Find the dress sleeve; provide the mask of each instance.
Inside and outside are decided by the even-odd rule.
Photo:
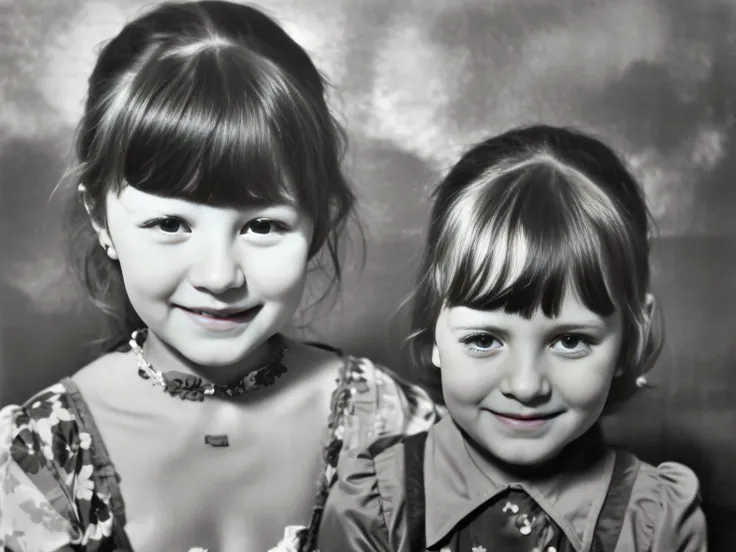
[[[25,408],[20,406],[11,405],[0,410],[0,550],[14,552],[48,552],[62,550],[71,550],[72,525],[59,511],[67,501],[61,486],[57,484],[51,465],[46,460],[45,455],[50,452],[50,444],[45,441]]]
[[[632,535],[634,541],[632,550],[645,550],[653,552],[707,552],[707,535],[705,518],[701,506],[699,481],[694,473],[684,465],[673,462],[665,462],[656,467],[648,466],[643,468],[632,492],[631,505],[628,513]]]
[[[444,408],[432,401],[427,392],[417,385],[411,383],[383,366],[377,365],[365,358],[353,360],[349,375],[351,391],[351,396],[344,421],[343,452],[366,449],[372,443],[385,436],[410,435],[425,431],[440,419],[444,414]]]
[[[384,477],[380,477],[378,471],[384,472],[396,463],[395,458],[397,447],[389,447],[400,438],[394,437],[380,440],[377,444],[386,449],[379,457],[380,467],[377,471],[377,460],[374,454],[375,445],[370,449],[349,452],[341,456],[338,463],[336,481],[327,500],[321,523],[317,548],[321,552],[393,552],[396,548],[395,538],[398,533],[399,518],[396,514],[400,509],[397,503],[397,496],[389,489],[381,488]]]

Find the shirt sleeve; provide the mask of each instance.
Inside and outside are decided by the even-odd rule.
[[[631,506],[627,514],[632,541],[627,546],[632,550],[645,550],[653,552],[707,552],[707,534],[705,518],[701,508],[700,487],[697,477],[690,469],[681,464],[673,462],[665,462],[656,467],[644,467],[632,492]]]
[[[344,419],[344,426],[343,452],[365,449],[378,439],[386,436],[409,435],[425,431],[440,419],[444,414],[444,408],[434,402],[425,390],[419,386],[409,382],[385,367],[376,364],[364,358],[354,360],[350,376],[352,393],[348,411]]]
[[[12,552],[47,552],[70,549],[71,539],[71,524],[57,509],[58,505],[64,502],[61,490],[53,476],[46,467],[44,455],[46,444],[36,430],[32,421],[23,407],[11,405],[0,410],[0,550]],[[52,504],[53,496],[57,498],[58,504]]]
[[[402,522],[402,490],[396,481],[400,481],[400,474],[396,473],[401,451],[401,445],[394,446],[401,437],[389,437],[378,441],[368,449],[343,455],[340,459],[337,469],[337,480],[329,495],[322,518],[317,547],[320,552],[392,552],[401,548]]]

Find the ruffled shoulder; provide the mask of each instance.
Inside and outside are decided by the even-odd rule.
[[[40,392],[24,404],[5,407],[0,414],[0,549],[4,546],[13,552],[55,550],[70,545],[86,545],[88,550],[96,550],[94,544],[112,533],[112,522],[105,500],[105,491],[95,487],[94,463],[91,452],[92,438],[82,424],[66,387],[60,382]]]
[[[380,445],[384,447],[407,436],[427,430],[444,414],[443,409],[434,403],[426,392],[420,387],[410,383],[384,367],[375,364],[366,358],[346,357],[332,397],[332,405],[328,426],[330,434],[323,452],[325,463],[311,519],[301,536],[305,544],[304,549],[312,550],[321,526],[334,525],[335,531],[348,526],[339,522],[341,513],[325,523],[323,516],[326,502],[334,492],[340,497],[346,495],[344,491],[359,480],[362,487],[370,487],[370,472],[365,472],[373,461],[371,451],[375,452],[375,446]],[[341,464],[343,473],[350,474],[341,491],[334,488],[339,481],[338,468]],[[321,552],[344,550],[337,546],[326,548],[320,545]],[[372,527],[377,523],[370,512],[368,516]],[[379,547],[369,547],[365,550],[383,550]],[[372,506],[382,506],[380,499]],[[360,547],[351,547],[350,550],[364,550]],[[354,527],[364,527],[359,522]],[[373,538],[380,539],[380,532]],[[342,538],[348,535],[342,532]]]
[[[25,406],[11,405],[0,410],[0,549],[16,552],[31,550],[55,550],[71,543],[72,524],[67,516],[71,513],[66,495],[68,491],[60,480],[60,473],[54,461],[54,441],[52,427],[55,420],[68,417],[59,400],[54,398],[63,394],[63,386],[57,385],[49,388],[32,398]]]
[[[425,390],[419,386],[411,383],[387,368],[377,364],[366,358],[351,358],[348,364],[346,378],[349,382],[350,396],[347,402],[345,421],[343,451],[363,449],[381,437],[393,435],[409,435],[425,431],[440,419],[445,413],[444,408],[433,401]]]
[[[369,447],[359,451],[352,451],[340,457],[337,469],[336,481],[325,504],[318,544],[319,552],[360,551],[388,552],[397,549],[401,529],[400,506],[403,500],[403,459],[402,436],[387,436],[376,441]]]
[[[707,536],[705,520],[701,507],[700,487],[698,479],[692,470],[681,464],[673,462],[666,462],[656,466],[642,463],[637,479],[632,490],[629,512],[629,532],[636,550],[649,550],[653,552],[668,552],[674,550],[682,552],[705,552],[707,548]],[[627,537],[626,531],[622,537]]]

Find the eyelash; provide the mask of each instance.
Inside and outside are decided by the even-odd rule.
[[[464,337],[459,341],[468,348],[471,353],[478,354],[482,354],[489,353],[494,349],[490,348],[477,347],[471,346],[476,343],[481,339],[490,339],[494,342],[501,342],[496,337],[490,334],[486,333],[477,333]]]
[[[592,337],[584,334],[574,333],[564,334],[557,338],[553,343],[555,344],[566,338],[574,338],[585,346],[581,349],[575,349],[568,352],[563,352],[562,354],[573,359],[585,356],[589,353],[592,346],[598,343],[598,341]]]
[[[478,355],[484,355],[493,354],[491,353],[499,347],[475,347],[471,345],[477,344],[480,339],[490,339],[494,342],[502,343],[499,339],[488,333],[476,333],[463,338],[459,341],[468,348],[471,353]],[[589,350],[593,345],[597,344],[597,340],[590,336],[584,334],[574,333],[562,334],[553,341],[552,345],[559,343],[563,339],[568,338],[572,338],[576,339],[586,346],[585,348],[579,351],[575,349],[570,352],[562,354],[569,358],[578,358],[586,355]]]
[[[172,236],[178,234],[178,232],[167,232],[160,228],[162,224],[168,222],[176,222],[183,226],[189,228],[189,225],[185,221],[178,217],[172,216],[167,217],[162,217],[148,221],[141,226],[144,228],[156,228],[161,232],[166,235]],[[258,223],[267,222],[274,226],[276,232],[285,232],[290,230],[289,226],[282,222],[265,217],[262,217],[251,220],[243,228],[248,228],[251,224]],[[268,234],[259,234],[263,236]]]
[[[161,224],[168,222],[176,222],[184,226],[188,227],[188,225],[181,219],[177,217],[159,217],[161,218],[154,219],[147,222],[142,225],[143,228],[155,228],[165,234],[174,236],[175,232],[165,232],[160,228]]]

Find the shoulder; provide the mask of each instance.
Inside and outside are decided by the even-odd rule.
[[[335,483],[330,492],[325,507],[319,534],[319,548],[327,552],[341,550],[387,551],[396,549],[403,527],[404,488],[401,482],[404,476],[404,447],[401,435],[392,435],[375,440],[370,446],[343,454],[338,461]]]
[[[99,393],[104,394],[108,391],[118,390],[121,383],[130,379],[130,372],[136,367],[134,363],[126,353],[116,352],[111,352],[97,358],[76,372],[71,379],[86,397]]]
[[[630,524],[629,529],[638,540],[635,542],[649,542],[652,552],[671,550],[690,551],[706,551],[706,529],[705,520],[701,507],[700,485],[697,477],[693,471],[685,465],[674,462],[665,462],[656,466],[640,461],[638,475],[633,484],[627,517]]]
[[[348,357],[345,378],[348,382],[350,389],[349,409],[356,429],[350,442],[346,441],[347,449],[366,448],[370,443],[383,436],[398,435],[409,435],[425,431],[440,419],[444,412],[443,408],[435,403],[424,389],[402,377],[393,371],[366,358]]]
[[[67,499],[73,491],[65,482],[78,475],[78,450],[89,448],[91,440],[78,423],[68,390],[61,382],[43,390],[32,397],[23,405],[9,405],[0,412],[0,535],[0,544],[10,550],[55,549],[69,543],[76,533],[77,517],[72,502]]]
[[[66,379],[39,392],[23,404],[7,407],[0,418],[0,434],[3,440],[0,447],[0,545],[5,538],[7,548],[14,551],[62,549],[66,545],[81,546],[91,550],[106,544],[112,536],[114,505],[111,480],[114,476],[99,460],[95,428],[76,379]],[[111,355],[106,356],[87,367],[98,367],[94,372],[102,372]],[[90,370],[79,375],[94,374],[94,378],[104,379]]]
[[[54,471],[65,475],[72,467],[68,462],[66,446],[89,447],[89,435],[85,433],[85,423],[79,418],[75,402],[75,388],[70,380],[63,380],[35,394],[22,405],[12,405],[3,409],[0,423],[3,427],[3,448],[7,450],[11,459],[17,462],[29,475],[33,475],[45,467],[51,467]]]
[[[69,380],[64,380],[46,388],[32,396],[21,406],[9,407],[13,413],[14,439],[31,440],[36,443],[38,451],[48,460],[52,462],[55,458],[52,448],[54,440],[54,435],[62,429],[67,432],[77,433],[82,425],[75,414],[74,401],[70,388],[64,383]]]

